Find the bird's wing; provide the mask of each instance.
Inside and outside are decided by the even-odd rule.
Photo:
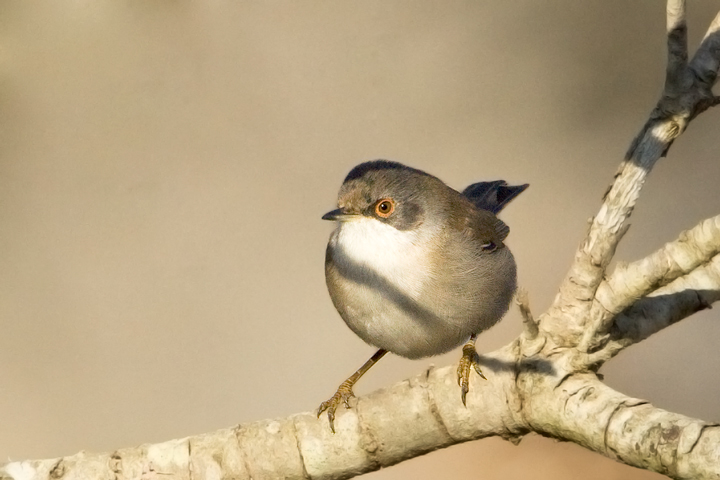
[[[510,229],[503,221],[499,219],[490,210],[476,208],[467,198],[458,196],[452,212],[450,224],[465,235],[472,237],[484,244],[492,243],[499,247],[503,246],[503,240],[508,236]]]

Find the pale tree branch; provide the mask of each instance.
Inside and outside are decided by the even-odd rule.
[[[666,12],[667,20],[668,58],[666,72],[666,93],[674,90],[682,81],[682,77],[686,70],[688,58],[687,29],[685,9],[685,0],[677,0],[675,1],[668,1]]]
[[[74,479],[154,478],[321,479],[344,479],[368,472],[444,447],[490,436],[500,436],[511,439],[530,431],[573,442],[627,464],[684,479],[707,478],[720,475],[720,427],[656,408],[644,401],[627,397],[607,387],[593,375],[577,374],[561,379],[555,372],[535,373],[521,381],[532,385],[523,404],[508,408],[506,404],[515,389],[512,372],[499,367],[483,387],[471,390],[467,409],[458,402],[453,368],[444,366],[359,399],[355,408],[338,415],[336,436],[310,412],[281,419],[263,421],[217,432],[103,454],[80,453],[60,459],[16,462],[5,465],[0,478],[26,479],[37,478],[57,478]],[[502,365],[505,360],[499,355],[484,359],[491,364]],[[508,356],[512,347],[501,349]]]
[[[708,30],[689,67],[701,87],[705,108],[720,104],[720,97],[714,96],[711,90],[717,79],[718,71],[720,68],[720,11],[714,19]],[[702,110],[695,113],[695,115],[700,114]]]
[[[589,355],[587,364],[599,364],[610,359],[622,350],[699,311],[709,308],[720,299],[720,253],[705,264],[695,269],[687,275],[679,278],[667,285],[656,290],[646,297],[638,301],[625,311],[616,316],[608,340],[603,348]]]
[[[681,479],[720,478],[720,427],[653,407],[647,402],[628,397],[605,386],[593,372],[619,351],[720,300],[720,216],[708,219],[648,257],[617,269],[608,277],[607,271],[650,170],[695,116],[718,102],[712,91],[720,64],[720,13],[714,20],[694,57],[689,62],[684,0],[667,1],[668,59],[664,92],[640,133],[636,136],[582,242],[551,308],[537,319],[531,314],[527,294],[521,290],[517,299],[525,325],[522,334],[510,344],[480,359],[489,381],[474,380],[464,408],[460,400],[455,367],[435,368],[401,383],[357,399],[350,410],[342,410],[335,419],[336,435],[331,432],[326,420],[308,412],[277,420],[267,420],[198,436],[95,455],[82,453],[58,459],[12,462],[0,467],[1,480],[117,479],[132,478],[341,479],[372,471],[440,448],[494,435],[516,442],[530,431],[575,443],[619,461]]]
[[[483,358],[483,368],[489,379],[471,390],[467,398],[467,408],[462,405],[458,391],[455,368],[430,369],[423,374],[359,398],[353,408],[339,413],[335,421],[336,435],[331,432],[325,418],[318,420],[314,413],[304,413],[281,419],[263,421],[203,435],[97,455],[79,454],[66,458],[9,463],[0,470],[0,479],[64,478],[68,479],[105,478],[182,478],[291,479],[348,478],[384,467],[446,446],[491,436],[514,438],[528,431],[519,414],[521,407],[515,394],[514,351],[510,346]]]
[[[529,341],[538,336],[539,331],[537,323],[532,314],[530,309],[528,292],[523,288],[519,288],[516,294],[516,303],[523,319],[525,330],[525,334]]]
[[[618,314],[637,300],[678,278],[691,272],[698,267],[708,262],[720,252],[720,215],[702,221],[692,229],[682,232],[676,241],[670,242],[654,253],[638,261],[625,265],[618,265],[613,273],[600,286],[596,294],[596,300],[602,307],[613,315]]]
[[[666,154],[675,139],[686,129],[689,122],[699,114],[715,104],[716,100],[711,90],[716,80],[720,57],[718,25],[720,14],[713,21],[704,40],[688,66],[687,59],[687,28],[685,22],[685,3],[681,0],[669,0],[667,8],[668,42],[668,60],[666,81],[662,96],[639,135],[634,139],[614,183],[606,195],[598,215],[592,225],[586,241],[581,247],[587,248],[597,245],[600,253],[595,256],[601,260],[593,270],[596,274],[590,285],[596,289],[600,286],[601,277],[627,227],[625,222],[631,214],[645,180],[657,160]],[[611,317],[598,309],[595,300],[597,291],[593,289],[591,300],[584,302],[583,332],[578,347],[580,351],[586,352],[594,348],[598,338],[602,339],[611,325]]]
[[[611,327],[616,316],[642,298],[654,292],[659,288],[705,264],[720,252],[720,216],[715,216],[702,222],[692,229],[682,233],[676,241],[668,243],[662,248],[641,260],[628,264],[619,264],[611,275],[598,286],[590,315],[593,324],[598,326],[591,349],[607,339],[604,335]]]
[[[720,427],[715,425],[657,408],[645,401],[628,397],[608,387],[591,374],[569,376],[558,386],[554,388],[541,378],[534,384],[541,387],[527,398],[533,413],[530,422],[534,430],[555,438],[572,441],[594,451],[627,464],[664,474],[677,479],[720,478]],[[541,423],[535,423],[535,418],[542,419]]]

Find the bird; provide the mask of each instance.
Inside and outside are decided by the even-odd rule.
[[[505,243],[510,228],[495,215],[526,188],[528,184],[511,186],[502,180],[474,183],[460,193],[426,172],[390,160],[373,160],[356,165],[344,179],[338,195],[337,208],[325,214],[321,219],[337,222],[329,239],[325,259],[326,284],[333,304],[349,328],[364,341],[378,349],[368,361],[340,385],[334,395],[319,406],[317,417],[325,411],[333,434],[336,409],[342,404],[349,409],[355,383],[388,352],[410,359],[417,359],[441,354],[463,345],[457,373],[462,403],[466,404],[471,368],[484,378],[475,346],[477,336],[498,322],[506,313],[517,288],[515,259]]]

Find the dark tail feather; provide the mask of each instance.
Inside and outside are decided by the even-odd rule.
[[[475,206],[481,209],[487,210],[495,214],[499,212],[513,199],[528,187],[529,184],[514,186],[509,186],[504,180],[496,180],[498,181],[476,183],[469,186],[462,192]]]

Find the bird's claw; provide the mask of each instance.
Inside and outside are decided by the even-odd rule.
[[[481,378],[487,380],[480,367],[479,362],[479,356],[474,346],[474,344],[469,342],[463,346],[463,353],[458,366],[457,373],[458,383],[461,388],[461,397],[463,405],[466,405],[466,397],[469,390],[469,379],[471,366]]]
[[[355,396],[352,390],[352,385],[346,381],[341,384],[334,395],[329,399],[321,403],[317,412],[318,419],[322,413],[327,410],[327,414],[330,428],[333,433],[335,433],[334,424],[335,414],[336,410],[341,403],[347,408],[350,408],[349,399]]]

